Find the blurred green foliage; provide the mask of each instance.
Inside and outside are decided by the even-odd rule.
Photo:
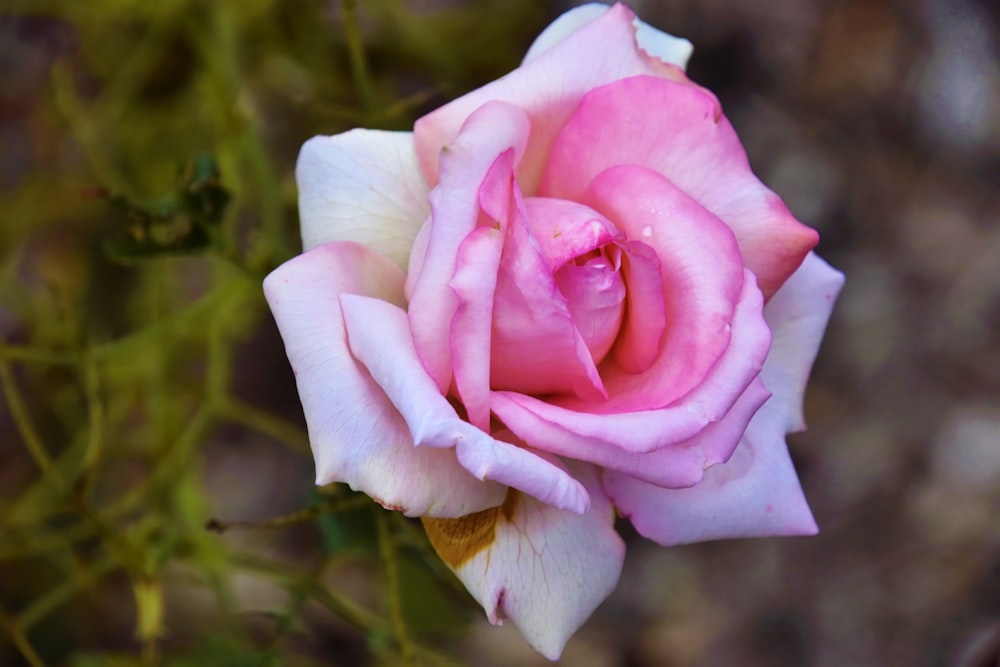
[[[354,126],[407,129],[419,114],[516,66],[523,49],[552,16],[534,0],[488,0],[474,5],[386,0],[332,3],[313,0],[111,0],[95,1],[14,0],[0,10],[0,59],[6,82],[0,94],[0,129],[8,145],[0,159],[0,332],[0,376],[6,408],[0,417],[0,664],[147,665],[449,664],[429,643],[454,634],[475,611],[428,547],[420,528],[337,485],[310,493],[308,442],[292,395],[281,405],[242,380],[261,362],[253,341],[265,340],[264,358],[282,357],[259,286],[268,271],[298,251],[293,164],[299,145],[312,134],[332,134]],[[220,447],[238,460],[244,453],[232,427],[295,453],[303,476],[246,478],[230,491],[250,498],[283,494],[304,509],[274,520],[284,510],[256,509],[248,524],[211,516],[218,492],[207,485]],[[377,600],[356,599],[329,583],[351,567],[376,580]],[[279,588],[281,604],[254,613],[236,601],[256,580]],[[191,603],[198,620],[175,630]]]

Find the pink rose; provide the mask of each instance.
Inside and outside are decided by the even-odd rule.
[[[616,509],[643,535],[665,546],[728,537],[811,534],[817,530],[787,453],[785,434],[803,428],[801,395],[843,276],[810,252],[817,240],[751,172],[743,149],[714,96],[687,79],[682,69],[691,45],[638,22],[626,6],[586,5],[563,15],[538,38],[518,70],[423,117],[410,134],[359,129],[305,143],[297,167],[304,253],[272,272],[264,286],[294,369],[316,461],[318,484],[345,482],[390,508],[423,518],[431,541],[494,622],[510,617],[537,651],[556,659],[569,637],[616,585],[625,549],[613,526]]]

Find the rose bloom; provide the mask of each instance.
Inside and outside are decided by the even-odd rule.
[[[802,392],[843,276],[811,253],[818,235],[795,220],[781,200],[751,173],[746,154],[714,95],[686,79],[683,69],[692,45],[640,23],[624,5],[586,5],[561,16],[536,40],[519,69],[417,120],[413,133],[358,130],[306,142],[297,165],[304,252],[272,272],[264,288],[296,376],[320,483],[345,482],[390,509],[421,517],[434,547],[496,623],[509,617],[536,650],[555,660],[572,634],[615,587],[624,561],[624,543],[614,529],[615,515],[629,519],[640,534],[665,546],[729,537],[813,534],[817,529],[788,456],[785,434],[803,428]]]

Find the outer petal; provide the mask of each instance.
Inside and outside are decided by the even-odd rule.
[[[673,36],[658,29],[640,20],[636,20],[636,37],[639,47],[648,54],[657,58],[665,64],[673,64],[685,70],[694,46],[686,39]]]
[[[613,528],[614,514],[611,506],[601,490],[597,474],[591,467],[577,465],[573,471],[591,492],[592,504],[587,514],[579,515],[557,510],[523,495],[512,496],[498,511],[491,512],[492,532],[487,524],[483,548],[461,563],[447,553],[449,536],[433,523],[426,523],[431,541],[486,612],[491,623],[498,624],[505,618],[512,620],[532,647],[551,660],[557,660],[569,638],[616,586],[624,559],[625,545]]]
[[[802,411],[803,397],[807,380],[825,330],[831,312],[844,281],[844,275],[828,265],[814,253],[810,253],[801,266],[765,306],[764,315],[772,330],[772,347],[761,374],[768,388],[773,392],[772,407],[779,410],[785,417],[785,427],[789,432],[805,429]]]
[[[499,391],[493,393],[492,406],[494,413],[517,435],[532,447],[555,454],[588,461],[603,462],[610,456],[605,450],[645,453],[682,442],[694,436],[711,423],[722,419],[759,374],[769,347],[770,332],[762,316],[762,298],[751,273],[747,270],[743,290],[733,320],[732,342],[703,383],[682,398],[662,409],[612,414],[602,414],[572,410],[519,393]],[[677,486],[695,484],[701,477],[703,460],[693,470],[679,468]]]
[[[634,76],[589,91],[564,127],[552,149],[539,194],[579,201],[591,180],[610,166],[627,164],[647,167],[660,173],[732,227],[745,263],[756,275],[766,298],[770,297],[795,269],[819,239],[815,231],[798,223],[781,200],[753,175],[743,148],[714,97],[694,87],[651,76]]]
[[[605,487],[621,512],[630,517],[640,533],[666,546],[729,537],[812,534],[818,530],[804,498],[783,439],[787,431],[803,427],[801,412],[803,389],[830,313],[844,276],[811,253],[769,304],[764,313],[774,328],[774,344],[760,375],[774,394],[750,422],[744,437],[727,463],[710,468],[701,483],[689,489],[660,489],[622,474],[610,472],[605,475]]]
[[[306,142],[301,149],[296,167],[303,248],[309,250],[330,241],[356,241],[383,255],[405,270],[414,238],[429,213],[427,201],[428,188],[417,165],[412,133],[356,129],[336,136],[317,136]]]
[[[584,487],[561,468],[523,448],[497,440],[460,418],[424,369],[413,345],[405,312],[387,302],[362,296],[343,294],[341,299],[351,352],[367,368],[373,379],[386,393],[407,424],[412,440],[418,447],[439,448],[456,448],[457,457],[464,467],[481,479],[490,479],[520,490],[554,506],[580,513],[585,512],[589,501]]]
[[[519,167],[518,180],[526,195],[534,194],[544,165],[555,137],[587,91],[606,83],[637,74],[651,74],[690,83],[679,67],[663,63],[637,48],[633,12],[623,5],[619,4],[580,28],[513,72],[444,106],[418,120],[415,126],[415,138],[421,167],[429,183],[434,184],[438,179],[438,160],[441,147],[449,144],[465,121],[476,109],[489,100],[501,100],[513,103],[527,112],[531,120],[532,140]]]
[[[400,304],[403,276],[398,267],[361,245],[341,242],[320,246],[283,264],[266,278],[263,289],[282,335],[297,384],[316,461],[318,485],[342,481],[376,499],[382,505],[411,515],[458,516],[500,504],[505,494],[504,486],[479,481],[462,468],[452,451],[415,447],[405,422],[383,392],[350,354],[338,297],[344,293],[365,294]]]
[[[703,480],[693,487],[682,489],[660,488],[616,472],[606,472],[604,478],[605,489],[622,515],[629,518],[639,533],[665,546],[726,538],[816,534],[817,527],[803,495],[784,440],[785,433],[784,416],[770,401],[757,412],[729,461],[708,469]]]
[[[523,111],[503,102],[489,102],[478,109],[463,126],[461,134],[443,152],[441,182],[430,194],[432,217],[419,275],[414,282],[408,311],[414,343],[423,364],[442,392],[451,384],[450,327],[458,305],[458,297],[449,285],[455,272],[460,243],[477,227],[480,209],[480,188],[494,163],[501,154],[513,148],[516,155],[523,155],[530,128],[528,120]]]
[[[751,419],[771,395],[760,379],[753,382],[729,411],[718,421],[712,422],[694,436],[682,442],[645,453],[634,453],[608,448],[594,449],[600,458],[592,461],[608,471],[613,471],[663,488],[685,488],[695,485],[703,479],[705,470],[728,460],[740,442]]]
[[[570,10],[564,13],[545,29],[534,42],[523,60],[524,65],[541,55],[588,23],[608,12],[610,8],[606,4],[590,3]],[[685,68],[694,46],[687,40],[665,33],[636,18],[633,23],[636,30],[636,38],[639,48],[666,63]]]

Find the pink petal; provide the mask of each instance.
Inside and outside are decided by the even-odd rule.
[[[681,489],[660,488],[617,472],[607,472],[604,477],[605,489],[620,512],[629,518],[639,533],[665,546],[726,538],[816,534],[817,527],[803,495],[784,440],[785,416],[768,401],[751,421],[742,440],[728,461],[708,469],[703,480],[693,487]]]
[[[429,213],[427,201],[428,187],[417,165],[412,133],[356,129],[336,136],[317,136],[306,142],[301,149],[296,168],[303,247],[308,250],[330,241],[356,241],[383,255],[405,270],[414,238]]]
[[[458,304],[450,331],[450,345],[455,386],[467,412],[469,421],[481,430],[488,431],[490,415],[489,404],[493,309],[499,269],[509,217],[518,204],[516,186],[513,180],[514,152],[510,148],[498,157],[488,171],[479,191],[480,212],[476,230],[469,234],[460,246],[454,276],[449,284],[458,297]]]
[[[668,406],[660,409],[606,414],[568,409],[557,404],[557,399],[551,396],[545,401],[512,391],[494,391],[491,402],[493,412],[512,431],[532,447],[555,454],[588,461],[607,461],[611,455],[601,451],[606,449],[638,453],[649,452],[688,440],[711,423],[722,419],[759,374],[769,347],[770,332],[762,316],[762,297],[750,272],[746,271],[744,284],[733,319],[731,344],[698,387]],[[680,471],[679,485],[695,483],[699,477]]]
[[[457,295],[459,302],[451,328],[451,349],[455,386],[472,424],[484,431],[489,429],[490,411],[489,404],[491,352],[491,336],[494,294],[503,244],[503,232],[490,227],[480,227],[470,234],[461,245],[455,275],[450,284]]]
[[[621,274],[620,250],[609,243],[623,236],[608,220],[590,208],[574,202],[541,198],[527,198],[525,205],[533,246],[538,248],[555,280],[558,290],[565,299],[574,325],[582,338],[595,365],[602,360],[618,336],[626,291]]]
[[[632,76],[589,91],[555,141],[539,190],[541,195],[580,201],[589,183],[609,166],[625,164],[644,166],[660,173],[728,224],[734,231],[745,263],[757,276],[767,298],[789,277],[818,239],[815,232],[795,221],[781,200],[753,175],[741,144],[713,96],[694,87],[651,76]],[[417,133],[417,143],[422,167],[427,168],[422,154],[423,138]]]
[[[687,81],[681,69],[661,62],[637,48],[633,12],[619,3],[602,15],[584,25],[511,73],[458,99],[418,120],[415,126],[415,138],[421,167],[428,182],[434,185],[438,179],[439,150],[451,142],[467,118],[490,99],[507,101],[525,110],[531,122],[531,140],[518,169],[518,180],[525,194],[534,195],[544,165],[556,136],[588,90],[606,83],[637,74],[651,74]]]
[[[496,285],[492,339],[491,387],[534,394],[571,393],[593,400],[602,400],[605,396],[600,377],[584,340],[575,327],[566,299],[560,292],[538,238],[531,233],[523,213],[512,216],[506,231],[507,235]]]
[[[607,354],[618,337],[623,318],[626,290],[620,269],[621,265],[620,248],[613,246],[608,250],[582,264],[566,263],[554,276],[561,294],[565,297],[574,325],[584,341],[595,363],[600,363]],[[609,257],[609,252],[617,257],[617,261]]]
[[[803,397],[807,380],[825,330],[831,312],[844,281],[844,276],[811,252],[800,267],[765,306],[764,315],[772,330],[773,335],[772,346],[761,374],[765,383],[774,394],[770,406],[785,416],[785,429],[790,432],[805,429],[805,424],[802,412]]]
[[[449,285],[455,272],[459,248],[463,240],[476,228],[480,210],[480,188],[494,162],[504,152],[513,148],[517,156],[522,155],[529,130],[528,120],[523,111],[502,102],[488,102],[477,110],[463,126],[461,132],[442,153],[442,181],[430,194],[432,220],[419,276],[414,281],[408,310],[414,343],[421,361],[442,392],[450,386],[452,377],[450,339],[451,322],[458,306],[458,297]]]
[[[728,412],[718,421],[712,422],[694,436],[682,442],[645,453],[634,453],[606,448],[598,451],[603,460],[592,461],[608,471],[613,471],[664,488],[688,488],[703,480],[704,471],[717,464],[727,462],[742,438],[749,422],[772,394],[758,378],[747,389]]]
[[[316,463],[318,485],[342,481],[371,496],[381,504],[413,516],[456,517],[498,505],[504,499],[505,487],[491,482],[483,483],[466,472],[451,451],[416,447],[404,421],[382,391],[349,352],[339,300],[341,293],[367,294],[401,304],[403,275],[397,266],[357,243],[342,242],[322,245],[281,265],[264,280],[264,291],[279,328],[295,375]]]
[[[556,507],[580,513],[586,511],[589,501],[585,489],[561,468],[513,444],[498,441],[460,418],[423,367],[414,347],[406,314],[400,308],[381,300],[346,294],[341,299],[350,347],[355,358],[366,367],[375,383],[383,390],[405,421],[413,442],[420,448],[455,448],[459,462],[478,478],[493,480],[520,490]]]
[[[630,517],[639,532],[663,544],[672,545],[719,538],[816,533],[817,529],[793,469],[783,437],[787,431],[803,428],[802,397],[806,380],[833,305],[844,277],[810,252],[803,264],[766,306],[764,314],[774,329],[774,343],[760,375],[774,394],[754,417],[733,456],[724,464],[708,469],[703,482],[690,489],[667,490],[656,488],[621,473],[606,473],[605,486],[622,512]]]
[[[743,267],[736,242],[729,228],[664,177],[643,167],[621,166],[610,168],[593,180],[585,195],[585,202],[611,219],[633,244],[638,242],[652,248],[659,261],[661,297],[648,294],[657,281],[648,277],[650,260],[637,251],[630,253],[628,281],[635,279],[636,301],[630,303],[623,338],[613,352],[615,359],[630,365],[604,364],[601,370],[610,399],[600,408],[602,412],[653,409],[668,405],[698,386],[729,344],[734,308],[743,286]],[[667,323],[661,343],[657,328],[661,302]],[[566,407],[583,408],[582,404],[565,403]],[[651,366],[648,357],[656,355]],[[643,321],[648,311],[651,319]]]
[[[621,234],[612,223],[599,213],[577,202],[535,197],[524,199],[527,223],[535,244],[546,261],[550,271],[554,272],[567,263],[600,248],[614,240],[622,238]]]
[[[662,342],[667,323],[663,280],[661,274],[661,265],[655,251],[647,245],[638,241],[629,241],[624,247],[623,273],[627,284],[627,305],[625,321],[614,349],[614,360],[625,373],[635,375],[647,370],[660,355]]]
[[[592,498],[590,510],[582,515],[557,510],[527,497],[518,498],[509,517],[502,511],[496,526],[494,541],[491,545],[455,569],[455,573],[484,609],[491,623],[497,624],[507,617],[515,624],[532,647],[550,660],[558,659],[567,641],[616,586],[624,560],[625,544],[613,529],[614,511],[602,491],[597,473],[589,466],[575,464],[573,473],[586,487]]]
[[[411,300],[415,282],[422,270],[423,263],[430,239],[430,235],[432,224],[432,218],[427,218],[419,230],[413,242],[410,252],[406,278],[404,285],[404,295],[407,301]]]

